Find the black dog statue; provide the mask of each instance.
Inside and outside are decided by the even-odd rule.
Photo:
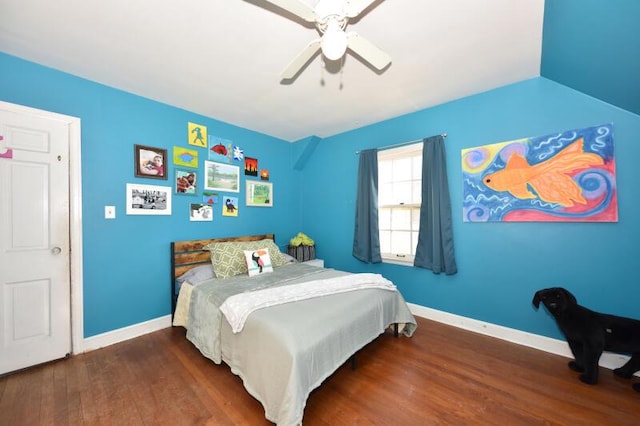
[[[568,364],[572,370],[583,373],[579,377],[582,382],[590,384],[596,384],[598,380],[598,363],[603,351],[607,351],[631,354],[629,361],[623,366],[614,370],[615,375],[625,378],[631,378],[640,368],[640,320],[631,319],[612,315],[595,312],[579,305],[574,295],[564,288],[557,287],[540,290],[536,292],[532,302],[537,309],[541,301],[555,319],[560,329],[565,336],[575,359]],[[635,383],[632,388],[640,393],[640,383]]]

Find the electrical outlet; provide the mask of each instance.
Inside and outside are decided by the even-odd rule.
[[[115,206],[105,206],[105,218],[108,219],[115,219],[116,217],[116,211]]]

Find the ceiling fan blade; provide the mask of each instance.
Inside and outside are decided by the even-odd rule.
[[[373,3],[376,1],[374,0],[346,0],[344,7],[345,15],[349,18],[353,18],[357,16]]]
[[[315,22],[316,18],[316,15],[313,9],[305,3],[299,0],[264,0],[299,17],[308,22]]]
[[[293,79],[302,69],[305,65],[315,54],[319,52],[321,39],[316,39],[308,44],[303,50],[286,68],[281,74],[282,79],[285,80]]]
[[[348,42],[348,48],[363,59],[379,70],[383,69],[391,63],[391,57],[386,53],[355,32],[351,32],[347,34]]]

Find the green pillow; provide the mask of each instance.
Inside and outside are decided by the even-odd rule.
[[[255,250],[267,248],[271,260],[272,266],[276,267],[284,265],[288,263],[286,258],[280,251],[278,247],[272,239],[265,239],[264,240],[254,241],[226,242],[212,243],[204,247],[205,250],[209,250],[213,267],[217,278],[224,279],[243,274],[248,274],[247,266],[244,254],[244,250]]]

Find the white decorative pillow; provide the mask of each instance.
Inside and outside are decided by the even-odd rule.
[[[277,267],[287,264],[287,260],[273,240],[269,239],[265,239],[256,241],[213,242],[202,248],[205,250],[209,250],[215,273],[218,279],[226,279],[236,275],[247,274],[247,263],[244,256],[243,250],[255,250],[267,248],[271,259],[272,266]]]
[[[264,273],[273,272],[273,269],[269,252],[267,248],[261,248],[263,249],[249,250],[245,250],[244,254],[246,261],[247,268],[249,276],[253,276],[258,275]]]

